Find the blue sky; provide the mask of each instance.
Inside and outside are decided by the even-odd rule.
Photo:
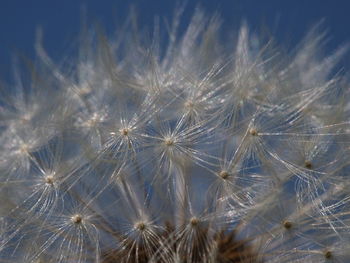
[[[103,25],[108,32],[112,32],[115,25],[120,24],[125,17],[132,3],[138,11],[140,24],[150,27],[152,25],[154,16],[171,17],[176,1],[170,0],[136,0],[132,1],[120,0],[88,0],[84,1],[72,0],[32,0],[28,1],[22,0],[1,0],[0,15],[0,77],[5,79],[9,76],[12,55],[17,53],[24,54],[30,58],[34,58],[34,49],[35,31],[38,26],[42,26],[44,33],[44,45],[50,55],[58,60],[72,45],[72,40],[76,39],[79,32],[82,10],[84,6],[87,11],[87,17],[89,22],[97,21]],[[267,28],[276,38],[279,42],[292,48],[311,26],[324,18],[324,28],[328,30],[330,39],[327,45],[327,52],[342,44],[350,41],[350,1],[345,0],[244,0],[200,1],[188,0],[184,20],[188,20],[195,6],[200,4],[209,14],[216,10],[221,14],[224,22],[224,30],[235,30],[244,18],[256,33]],[[350,56],[348,55],[343,62],[347,68],[350,64]]]

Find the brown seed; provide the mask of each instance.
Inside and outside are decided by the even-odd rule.
[[[166,138],[164,141],[164,142],[167,146],[171,146],[175,143],[174,142],[171,138]]]
[[[326,259],[328,259],[332,258],[332,252],[330,251],[326,251],[324,255]]]
[[[45,177],[45,180],[46,184],[52,185],[54,182],[54,177],[51,175],[49,175]]]
[[[199,219],[195,217],[192,217],[190,220],[191,227],[192,225],[193,227],[198,225],[199,223]]]
[[[147,228],[146,227],[145,223],[141,222],[140,222],[135,225],[136,229],[141,230],[139,231],[143,231]]]
[[[125,128],[124,128],[120,130],[121,135],[126,136],[128,135],[129,131],[129,129]]]
[[[82,216],[78,214],[76,215],[75,215],[71,218],[72,222],[76,224],[80,224],[82,221]]]
[[[284,221],[283,224],[284,228],[288,230],[292,228],[292,223],[289,221]]]
[[[257,130],[255,128],[251,128],[249,131],[250,135],[255,136],[259,135],[258,134]]]
[[[312,165],[311,161],[307,160],[306,159],[305,163],[304,163],[306,168],[308,169],[312,169]]]
[[[229,173],[226,171],[221,171],[219,174],[219,176],[223,179],[227,179],[229,177]]]

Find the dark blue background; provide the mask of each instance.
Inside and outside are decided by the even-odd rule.
[[[81,24],[82,12],[85,6],[88,22],[100,22],[108,32],[112,32],[115,25],[120,24],[125,18],[132,3],[138,12],[140,24],[151,27],[155,15],[162,17],[170,17],[177,2],[170,0],[136,0],[132,1],[120,0],[88,0],[84,1],[66,0],[1,0],[0,11],[0,77],[6,79],[9,75],[12,55],[18,53],[24,54],[30,58],[34,58],[34,51],[35,31],[38,25],[44,29],[44,45],[50,56],[57,60],[73,45],[72,41],[77,39]],[[327,43],[327,52],[350,40],[350,0],[248,0],[194,1],[188,0],[185,14],[183,18],[185,24],[192,13],[195,6],[199,4],[211,15],[216,9],[222,16],[224,23],[224,30],[236,29],[244,18],[256,33],[267,27],[279,42],[292,48],[311,26],[324,19],[324,28],[328,30],[330,39]],[[349,68],[349,54],[342,62],[345,67]]]

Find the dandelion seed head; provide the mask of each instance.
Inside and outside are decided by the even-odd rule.
[[[134,13],[113,37],[96,30],[83,30],[77,55],[62,61],[53,61],[43,47],[41,31],[35,45],[38,57],[28,71],[14,70],[14,82],[0,87],[0,197],[3,201],[0,205],[0,259],[5,262],[34,262],[39,259],[44,262],[65,263],[211,263],[342,262],[349,262],[350,227],[349,132],[350,95],[347,75],[337,71],[337,65],[346,51],[344,47],[325,57],[321,49],[326,37],[317,25],[293,51],[281,48],[273,41],[262,41],[244,22],[234,38],[222,42],[219,16],[210,17],[198,7],[186,28],[182,29],[182,8],[171,22],[157,24],[150,35],[138,29]]]

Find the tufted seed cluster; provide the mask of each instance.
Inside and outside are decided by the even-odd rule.
[[[156,26],[151,38],[138,29],[132,19],[128,20],[113,38],[103,35],[100,30],[83,30],[78,51],[64,61],[53,61],[43,47],[40,33],[35,44],[37,55],[36,64],[18,61],[13,81],[0,86],[0,262],[93,263],[305,263],[350,262],[350,93],[348,76],[338,65],[347,47],[341,47],[328,56],[321,57],[324,35],[317,26],[290,52],[281,48],[272,40],[266,41],[251,33],[244,22],[234,39],[222,37],[218,16],[210,17],[198,8],[186,28],[180,29],[181,11],[176,12],[172,23]]]

